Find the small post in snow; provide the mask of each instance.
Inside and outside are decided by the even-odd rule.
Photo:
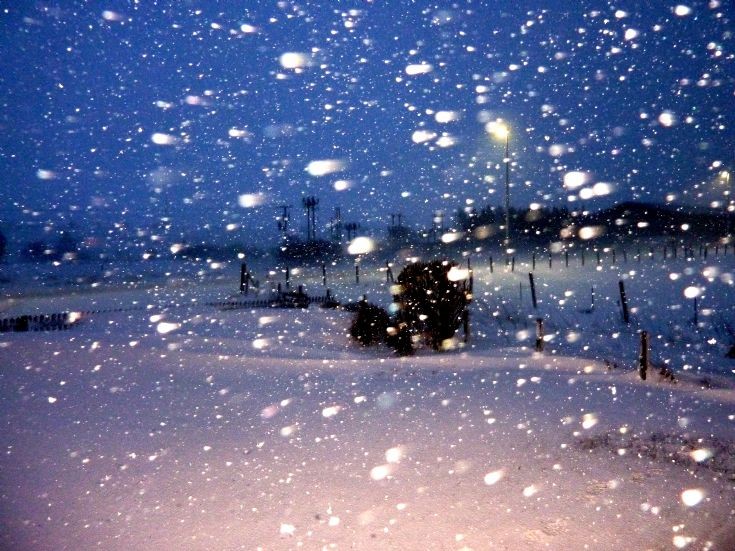
[[[326,286],[327,284],[327,276],[326,263],[322,263],[322,276],[323,286]]]
[[[537,301],[535,285],[534,280],[533,273],[529,273],[529,279],[533,308],[537,310]]]
[[[647,331],[642,331],[641,334],[640,344],[639,367],[639,374],[642,380],[646,380],[647,373],[647,369],[649,364],[649,337]]]
[[[535,348],[536,352],[543,352],[544,344],[544,324],[542,318],[536,318],[536,335]]]
[[[248,290],[248,285],[249,279],[247,270],[247,266],[245,263],[241,263],[240,278],[240,293],[247,294]]]
[[[286,267],[285,278],[286,288],[287,290],[290,289],[290,268],[288,267]]]
[[[494,274],[493,258],[491,255],[489,258],[489,265],[491,275],[493,272]]]
[[[698,328],[698,298],[694,296],[693,303],[693,310],[694,308],[693,315],[693,323],[696,329],[697,326]]]
[[[468,290],[471,295],[473,292],[474,279],[473,276],[473,270],[472,270],[470,258],[468,256],[467,260],[468,278]]]
[[[590,310],[591,312],[594,311],[595,303],[595,290],[593,285],[591,288],[591,306]]]
[[[356,262],[355,265],[355,283],[358,284],[359,284],[360,274],[360,270],[359,263]]]
[[[629,317],[627,299],[625,291],[624,283],[621,279],[619,282],[619,288],[623,317],[623,321],[627,324],[630,322]]]

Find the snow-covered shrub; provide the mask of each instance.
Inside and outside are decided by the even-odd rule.
[[[396,322],[389,326],[387,330],[386,344],[392,348],[400,356],[405,356],[412,355],[414,351],[412,339],[412,335],[406,323],[400,323]]]
[[[382,308],[366,301],[360,302],[350,328],[350,335],[362,345],[367,346],[384,342],[387,334],[387,329],[390,322],[389,314]]]
[[[464,311],[468,304],[469,300],[464,281],[452,281],[449,276],[450,270],[457,265],[451,262],[433,261],[429,263],[415,263],[404,268],[398,277],[395,299],[398,305],[398,321],[406,324],[410,332],[422,335],[426,344],[435,350],[441,350],[446,341],[452,338],[462,322]]]

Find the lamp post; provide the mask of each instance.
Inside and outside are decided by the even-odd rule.
[[[720,174],[721,180],[725,186],[725,190],[722,194],[726,197],[723,203],[724,207],[725,231],[726,237],[730,237],[729,213],[733,212],[732,200],[731,196],[732,192],[730,185],[731,172],[728,170],[723,170]]]
[[[500,119],[494,121],[490,121],[486,126],[486,130],[497,139],[505,139],[505,154],[504,158],[505,168],[505,241],[506,253],[510,245],[510,164],[509,141],[510,130],[507,124]]]
[[[505,136],[505,155],[504,159],[505,165],[505,217],[506,239],[506,247],[510,247],[510,212],[509,214],[510,206],[510,165],[509,142],[509,132],[506,127]]]

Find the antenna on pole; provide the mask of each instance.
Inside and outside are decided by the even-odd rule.
[[[307,217],[307,240],[312,241],[316,239],[316,227],[315,214],[316,208],[320,200],[313,196],[302,198],[303,209],[305,209]]]
[[[342,241],[342,231],[343,227],[340,207],[335,207],[335,213],[330,225],[331,230],[332,240],[339,243]]]
[[[290,219],[290,210],[293,206],[284,204],[283,205],[279,205],[278,209],[282,209],[281,215],[276,217],[277,221],[278,228],[282,239],[284,242],[287,238],[288,231]]]

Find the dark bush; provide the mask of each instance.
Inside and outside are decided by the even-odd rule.
[[[380,343],[385,341],[390,320],[388,313],[382,308],[372,304],[364,301],[360,302],[350,328],[350,335],[364,346],[368,346]]]
[[[414,351],[411,331],[406,323],[395,323],[387,328],[386,344],[392,348],[399,356],[405,356],[412,355]]]
[[[450,281],[449,272],[456,264],[449,262],[434,261],[429,263],[417,263],[407,266],[396,279],[400,290],[395,299],[399,307],[397,319],[400,323],[405,323],[409,331],[423,335],[425,343],[435,350],[441,350],[444,341],[453,337],[463,318],[463,313],[469,302],[464,281]]]
[[[49,260],[49,256],[47,253],[48,247],[45,242],[39,241],[33,241],[26,246],[22,252],[24,258],[28,260],[36,261],[41,260]]]

